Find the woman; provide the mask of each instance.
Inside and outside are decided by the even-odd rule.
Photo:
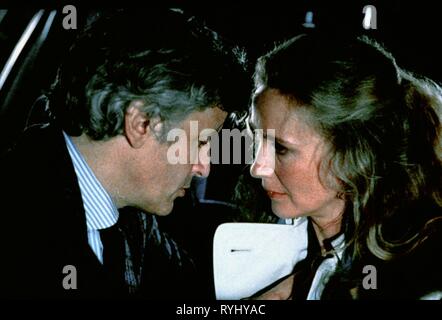
[[[377,44],[366,38],[339,41],[314,35],[302,35],[287,41],[258,60],[254,77],[255,89],[251,111],[248,121],[251,129],[262,129],[264,133],[269,132],[258,143],[257,154],[251,169],[252,176],[259,178],[271,201],[273,213],[284,219],[306,219],[304,231],[308,239],[307,255],[294,267],[292,275],[255,295],[259,299],[301,299],[438,298],[442,292],[441,115],[442,96],[440,88],[430,80],[419,79],[399,68],[392,56]]]

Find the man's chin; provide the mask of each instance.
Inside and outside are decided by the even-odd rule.
[[[162,206],[162,207],[157,210],[156,210],[155,214],[161,216],[165,216],[169,215],[172,211],[174,206],[174,202],[172,201],[170,204]]]
[[[148,208],[139,206],[133,208],[136,208],[147,214],[151,214],[161,216],[165,216],[169,215],[172,211],[173,207],[173,203],[171,206],[167,207],[166,206],[162,207],[152,208],[153,207]]]

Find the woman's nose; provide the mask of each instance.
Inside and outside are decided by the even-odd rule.
[[[255,158],[251,166],[250,171],[251,175],[256,178],[262,178],[271,176],[274,172],[275,160],[275,156],[274,149],[267,142],[261,142],[258,147]]]

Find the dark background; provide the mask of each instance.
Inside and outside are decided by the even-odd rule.
[[[104,2],[89,3],[83,2],[28,1],[0,2],[0,9],[7,9],[6,14],[0,14],[0,68],[2,68],[30,19],[40,9],[45,9],[38,26],[17,60],[6,82],[0,90],[0,149],[4,149],[22,129],[25,124],[30,107],[43,90],[47,89],[52,81],[59,62],[65,56],[71,41],[83,26],[103,12],[111,11],[123,7],[147,11],[159,7],[177,7],[205,21],[208,27],[213,29],[226,39],[247,49],[249,65],[251,69],[256,58],[273,47],[276,43],[307,30],[302,26],[307,11],[313,12],[313,22],[318,30],[326,32],[366,34],[381,42],[392,52],[400,66],[438,81],[442,82],[440,34],[442,29],[440,22],[440,13],[434,1],[323,1],[301,0],[254,2],[250,1],[232,2],[187,1],[181,0],[159,4],[151,1],[127,1],[114,3]],[[78,22],[78,30],[66,30],[62,28],[62,9],[65,4],[75,4],[77,10]],[[366,30],[362,28],[363,14],[362,9],[367,4],[374,5],[377,9],[377,30]],[[51,24],[49,23],[51,10],[58,10]],[[49,31],[45,35],[45,26]]]
[[[78,31],[87,23],[104,11],[111,11],[119,7],[127,7],[138,10],[150,11],[157,7],[180,7],[188,14],[204,20],[209,28],[213,29],[226,39],[247,49],[249,65],[252,69],[255,58],[272,48],[274,44],[295,35],[307,31],[302,25],[307,11],[313,12],[313,22],[318,30],[326,32],[366,34],[381,42],[392,52],[400,66],[442,82],[440,34],[442,29],[440,22],[440,13],[434,1],[323,1],[301,0],[254,2],[250,1],[232,2],[187,1],[181,0],[159,4],[151,1],[127,1],[114,3],[104,2],[89,3],[83,2],[73,4],[77,7],[78,23],[78,30],[66,30],[62,28],[62,20],[64,16],[61,11],[64,5],[73,2],[35,1],[0,2],[0,9],[7,9],[6,14],[0,14],[0,69],[4,64],[31,17],[41,8],[46,9],[34,33],[17,60],[8,78],[0,92],[0,148],[4,148],[21,130],[25,123],[29,108],[42,91],[48,88],[53,79],[59,61],[66,56],[67,49]],[[377,9],[377,30],[366,30],[362,28],[363,14],[362,9],[367,4],[374,5]],[[49,17],[53,9],[58,10],[51,24]],[[49,32],[43,36],[44,30],[49,25]]]
[[[385,1],[308,1],[304,0],[290,1],[283,2],[269,1],[257,4],[248,1],[237,4],[229,3],[219,4],[207,3],[197,6],[187,5],[188,10],[206,19],[208,25],[219,32],[224,36],[248,48],[251,59],[272,48],[274,43],[305,31],[302,26],[307,11],[313,11],[313,21],[317,29],[326,32],[362,34],[370,35],[386,45],[396,58],[399,65],[428,76],[442,82],[441,64],[440,60],[442,49],[439,44],[442,29],[441,22],[441,14],[436,3],[431,1],[401,1],[397,0]],[[374,5],[377,10],[377,30],[364,30],[362,24],[364,15],[362,11],[365,5]]]

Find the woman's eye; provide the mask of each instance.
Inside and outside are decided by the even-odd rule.
[[[276,142],[275,145],[275,152],[280,155],[285,155],[283,154],[287,153],[288,149],[282,145]]]

